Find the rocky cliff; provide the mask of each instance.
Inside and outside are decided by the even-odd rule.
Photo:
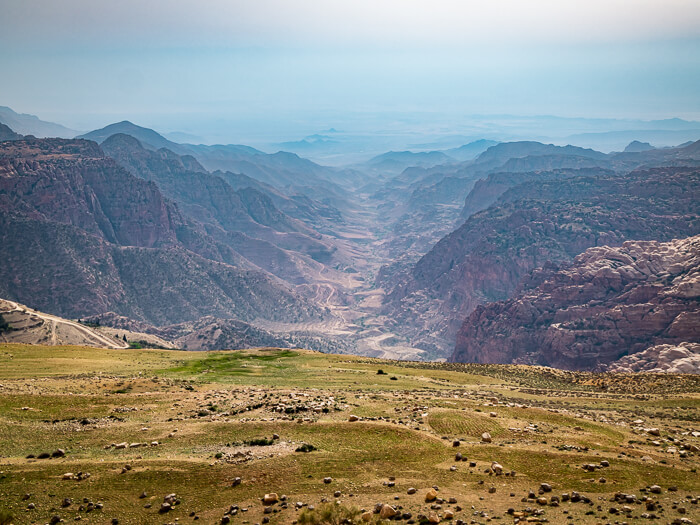
[[[545,181],[529,181],[509,189],[489,208],[473,215],[458,229],[441,240],[407,272],[395,277],[384,304],[384,310],[412,340],[438,357],[449,353],[456,334],[465,317],[480,304],[508,299],[516,290],[521,280],[534,269],[550,264],[559,265],[568,262],[591,246],[619,246],[625,241],[654,239],[665,241],[700,233],[700,171],[692,168],[661,168],[638,171],[624,175],[611,175],[606,171],[595,177],[588,176]]]
[[[95,143],[87,140],[29,139],[0,143],[0,275],[0,296],[28,304],[47,312],[73,318],[110,311],[155,324],[168,324],[197,319],[205,315],[250,320],[258,318],[292,321],[320,318],[321,312],[279,280],[264,272],[257,270],[226,243],[208,234],[206,226],[182,214],[177,205],[164,197],[155,183],[135,177],[105,155]]]
[[[617,247],[601,246],[590,248],[559,270],[540,270],[532,274],[523,291],[507,301],[480,306],[466,319],[459,332],[452,360],[462,362],[497,363],[530,363],[577,370],[600,368],[627,355],[632,356],[654,345],[700,342],[700,235],[668,242],[646,241],[628,241]],[[643,360],[650,361],[655,351],[648,351]]]

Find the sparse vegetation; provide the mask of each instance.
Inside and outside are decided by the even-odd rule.
[[[335,503],[323,504],[319,509],[310,510],[305,508],[300,514],[298,520],[299,525],[343,525],[353,523],[353,519],[357,517],[361,512],[355,507],[349,507]]]
[[[46,524],[57,514],[68,523],[83,514],[77,504],[59,507],[64,498],[86,497],[104,504],[99,520],[154,525],[165,522],[159,510],[163,497],[174,492],[180,502],[169,511],[168,523],[194,512],[202,523],[218,523],[233,503],[249,510],[241,518],[257,524],[269,516],[271,525],[289,523],[338,523],[361,518],[343,504],[369,509],[368,523],[382,522],[374,511],[377,502],[401,508],[417,523],[431,512],[455,512],[454,520],[470,521],[475,511],[506,522],[508,510],[540,509],[549,523],[598,523],[608,511],[603,502],[622,492],[642,496],[639,488],[656,483],[663,491],[653,496],[665,510],[661,520],[672,522],[682,504],[686,517],[697,523],[700,506],[690,503],[700,492],[700,455],[689,447],[700,445],[691,416],[700,410],[700,377],[580,374],[533,367],[396,362],[352,356],[272,349],[228,352],[195,352],[5,345],[0,346],[0,507],[11,514]],[[604,508],[589,515],[589,504],[540,505],[526,497],[544,482],[552,484],[555,495],[577,491]],[[267,515],[259,500],[267,493],[287,496],[285,509],[279,501]],[[442,509],[431,509],[424,495],[434,485],[439,486]],[[63,474],[89,471],[90,480],[63,482]],[[495,475],[490,468],[495,460],[516,476]],[[378,367],[397,380],[385,381],[375,376]],[[58,448],[68,451],[61,459],[49,458]],[[597,464],[595,475],[581,467],[585,464]],[[644,432],[645,427],[658,428],[658,437]],[[326,507],[322,499],[343,503]],[[409,486],[417,489],[416,495],[406,494]],[[635,514],[646,511],[634,503]]]

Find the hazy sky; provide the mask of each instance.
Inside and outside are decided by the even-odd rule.
[[[435,123],[472,114],[549,114],[589,117],[663,118],[668,117],[700,118],[700,0],[212,0],[0,0],[0,104],[85,131],[124,118],[164,129],[205,133],[207,127],[245,125],[279,129],[281,135],[311,130],[316,126],[372,122],[379,127],[384,119],[421,115]]]

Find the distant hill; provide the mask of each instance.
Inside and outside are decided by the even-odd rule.
[[[499,144],[499,142],[492,140],[481,139],[481,140],[474,141],[459,147],[446,150],[443,151],[448,156],[461,161],[465,161],[472,160],[492,146]]]
[[[0,123],[0,141],[19,140],[24,136],[14,132],[11,128],[4,124]]]
[[[28,114],[20,114],[8,107],[0,106],[0,122],[8,126],[15,132],[24,135],[31,135],[42,138],[47,137],[72,138],[76,136],[79,132],[58,124],[41,120],[36,116]]]
[[[122,121],[122,122],[111,124],[103,128],[75,137],[96,141],[99,145],[111,136],[117,134],[122,134],[129,135],[139,140],[142,145],[149,149],[154,149],[167,148],[175,152],[179,152],[181,146],[165,138],[154,130],[136,125],[128,121]]]
[[[627,153],[632,152],[640,152],[655,149],[652,145],[647,142],[642,142],[635,140],[629,143],[623,151]]]
[[[454,163],[456,159],[440,151],[419,152],[405,151],[391,151],[377,156],[366,162],[363,166],[373,171],[380,171],[392,173],[399,173],[410,167],[432,167],[437,165]]]

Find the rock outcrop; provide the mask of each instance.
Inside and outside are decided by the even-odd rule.
[[[678,345],[666,344],[654,346],[632,355],[623,357],[608,366],[607,371],[617,373],[644,372],[655,373],[700,374],[700,343],[679,343]]]
[[[507,190],[491,207],[473,215],[459,228],[442,239],[408,271],[393,278],[384,305],[384,311],[416,345],[433,353],[434,357],[449,356],[457,333],[464,319],[479,305],[508,299],[517,291],[521,281],[533,270],[548,265],[558,266],[568,263],[577,255],[593,246],[618,246],[628,240],[652,240],[667,241],[700,233],[700,170],[693,168],[660,168],[615,175],[604,172],[599,176],[588,176],[542,181],[529,181]]]
[[[526,363],[580,370],[599,369],[627,355],[631,356],[627,362],[637,362],[633,355],[646,350],[641,360],[648,361],[661,354],[661,348],[647,350],[650,346],[688,342],[700,342],[700,235],[663,243],[655,241],[628,241],[617,247],[601,246],[588,249],[559,270],[547,269],[534,272],[522,292],[507,301],[480,306],[467,318],[458,334],[456,347],[451,359],[460,362],[498,363]]]

